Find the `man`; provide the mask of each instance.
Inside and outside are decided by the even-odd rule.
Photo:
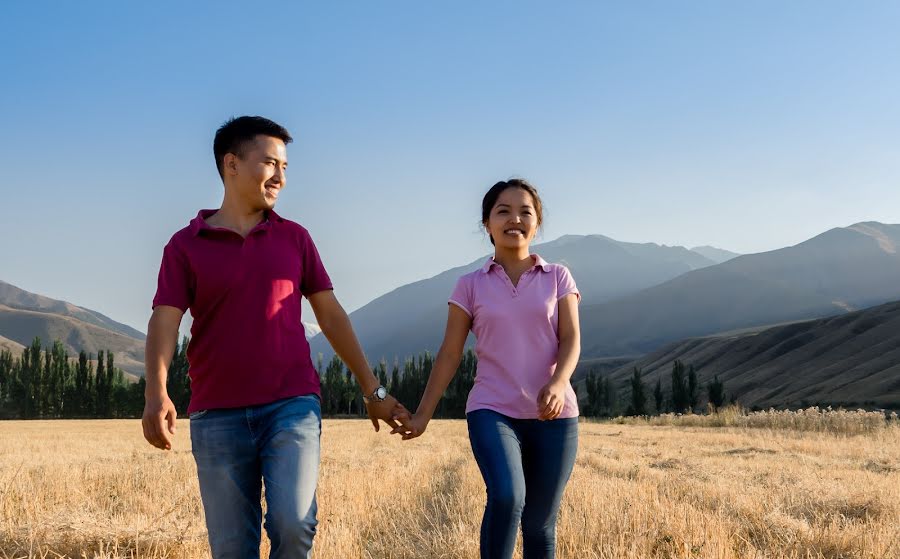
[[[363,391],[369,416],[377,432],[380,418],[396,429],[397,423],[391,417],[397,401],[386,393],[369,367],[346,314],[336,298],[314,243],[305,228],[276,214],[273,208],[286,182],[288,131],[269,119],[245,116],[228,121],[215,133],[214,156],[226,192],[219,210],[201,210],[188,226],[176,233],[165,247],[146,342],[146,402],[142,421],[145,439],[159,449],[171,449],[171,436],[175,431],[176,410],[166,391],[167,367],[174,353],[182,314],[190,308],[194,320],[188,353],[192,393],[189,409],[192,444],[212,552],[215,559],[259,557],[262,515],[260,502],[261,486],[265,482],[267,509],[265,528],[272,543],[271,558],[308,557],[317,525],[315,492],[320,454],[321,415],[319,379],[311,361],[301,317],[301,295],[308,299],[324,334],[353,373]]]

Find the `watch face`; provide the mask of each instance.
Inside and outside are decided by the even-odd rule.
[[[379,400],[382,400],[386,398],[387,394],[387,393],[386,389],[382,386],[376,390],[375,395]]]

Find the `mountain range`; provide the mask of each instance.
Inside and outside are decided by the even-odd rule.
[[[583,295],[580,311],[583,358],[638,357],[682,338],[702,336],[724,331],[834,315],[900,299],[900,225],[866,222],[825,232],[799,244],[774,251],[732,257],[732,253],[705,250],[708,256],[684,248],[652,244],[623,243],[603,236],[567,236],[532,248],[546,260],[568,265]],[[401,359],[425,350],[436,351],[442,339],[447,314],[446,301],[459,276],[483,265],[483,258],[428,279],[408,284],[380,297],[351,314],[352,323],[370,359]],[[322,335],[311,339],[312,351],[328,356],[332,350]],[[709,258],[717,255],[721,263]]]
[[[609,302],[693,271],[715,266],[716,262],[707,257],[679,246],[622,242],[600,235],[577,236],[567,235],[550,242],[536,245],[532,248],[547,261],[565,264],[576,278],[584,304]],[[416,354],[424,350],[435,351],[441,342],[447,314],[447,300],[460,276],[484,265],[486,256],[467,264],[448,270],[431,278],[404,285],[374,300],[350,315],[355,330],[369,358],[391,360]],[[327,359],[333,352],[324,336],[319,335],[310,340],[313,354],[322,353]]]
[[[704,383],[716,376],[725,383],[726,391],[736,395],[742,404],[749,407],[805,407],[812,404],[857,407],[900,409],[900,300],[862,310],[815,320],[795,322],[769,328],[751,329],[683,340],[669,344],[641,358],[608,372],[614,384],[624,386],[635,367],[640,369],[646,387],[651,391],[660,377],[665,391],[669,392],[672,365],[676,359],[695,367],[700,381]],[[580,366],[575,385],[583,387],[585,374],[592,366],[586,363]],[[602,375],[604,370],[595,368]]]
[[[675,340],[742,328],[827,316],[857,310],[900,298],[900,225],[861,223],[845,228],[835,228],[794,246],[764,253],[743,255],[717,265],[691,271],[678,277],[613,301],[596,304],[584,304],[581,309],[582,349],[585,357],[644,354]]]

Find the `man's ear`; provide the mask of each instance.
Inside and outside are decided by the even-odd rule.
[[[226,153],[223,158],[223,172],[225,175],[234,176],[238,173],[237,169],[238,159],[237,155],[230,153]]]

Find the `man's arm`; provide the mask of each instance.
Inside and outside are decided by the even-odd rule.
[[[370,396],[381,383],[373,373],[354,332],[348,316],[331,290],[324,290],[307,296],[316,317],[319,326],[334,350],[349,368],[360,386],[364,395]],[[367,411],[376,431],[380,429],[378,419],[383,420],[395,429],[398,424],[392,417],[397,400],[390,395],[383,401],[366,403]]]
[[[171,306],[161,305],[155,308],[149,322],[145,350],[145,407],[142,419],[143,433],[148,442],[158,448],[165,450],[171,449],[171,441],[170,434],[175,434],[175,422],[177,413],[174,405],[167,393],[166,384],[168,368],[177,346],[179,327],[183,313],[180,309]]]

